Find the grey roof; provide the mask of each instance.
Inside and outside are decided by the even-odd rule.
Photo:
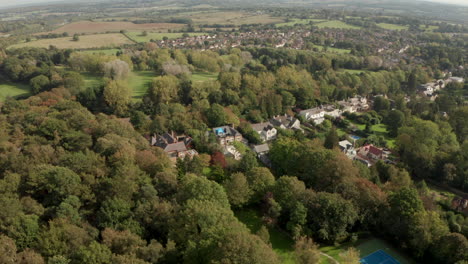
[[[165,152],[171,152],[176,151],[178,152],[187,151],[187,150],[186,146],[184,142],[177,142],[179,143],[168,144],[164,149]]]
[[[217,136],[220,137],[233,136],[237,136],[242,134],[232,127],[228,126],[223,126],[221,127],[217,127],[212,129],[213,133]],[[219,132],[222,131],[222,133]]]
[[[268,152],[269,151],[269,147],[268,144],[263,144],[261,145],[255,145],[254,148],[253,148],[256,153]]]
[[[270,119],[270,123],[275,126],[280,126],[282,125],[288,128],[292,127],[297,120],[297,119],[291,116],[287,115],[283,115],[281,116],[277,116]]]
[[[262,122],[264,123],[251,124],[252,129],[255,131],[260,132],[264,130],[266,131],[269,130],[273,129],[273,127],[270,122]]]

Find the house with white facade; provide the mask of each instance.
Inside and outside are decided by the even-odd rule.
[[[262,140],[263,141],[269,141],[275,139],[276,139],[277,133],[277,129],[269,122],[264,122],[262,123],[252,124],[251,126],[253,130],[257,132]]]
[[[299,114],[301,116],[306,120],[308,121],[312,121],[317,125],[322,123],[325,119],[325,110],[320,107],[315,107],[317,108],[308,109],[300,111]]]

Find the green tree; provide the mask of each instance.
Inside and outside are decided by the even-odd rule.
[[[314,195],[311,202],[307,205],[308,209],[308,220],[309,226],[320,239],[328,241],[343,241],[348,235],[348,231],[354,224],[358,218],[357,211],[351,202],[346,200],[338,194],[335,194],[320,192]]]
[[[389,131],[389,135],[392,137],[396,137],[398,134],[398,129],[403,126],[405,121],[405,117],[404,113],[398,110],[394,110],[390,111],[386,119],[385,118],[385,122]]]
[[[44,75],[38,75],[30,80],[30,85],[34,94],[37,94],[44,90],[50,85],[50,81],[48,77]]]
[[[251,195],[251,191],[249,185],[245,176],[243,173],[233,173],[230,177],[224,184],[225,189],[230,203],[233,207],[241,207],[246,204],[249,200]]]
[[[320,263],[320,251],[316,243],[314,243],[312,239],[307,237],[300,237],[295,243],[294,249],[295,247],[294,256],[297,264],[313,264]]]
[[[104,94],[103,92],[104,99],[114,112],[115,113],[121,115],[125,113],[131,100],[131,96],[132,92],[130,88],[126,82],[113,80],[108,80],[104,88]]]
[[[206,112],[206,116],[208,120],[208,122],[211,127],[215,127],[225,125],[227,121],[227,117],[226,113],[224,109],[221,105],[217,104],[213,104]]]
[[[332,128],[328,134],[327,135],[324,144],[325,147],[329,149],[332,149],[338,146],[339,138],[335,127],[332,127]]]

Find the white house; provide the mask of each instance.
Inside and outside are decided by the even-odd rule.
[[[252,129],[256,131],[260,136],[261,137],[262,141],[269,141],[275,139],[277,135],[277,129],[269,122],[262,122],[264,123],[253,124],[251,125]]]
[[[322,123],[325,119],[324,118],[325,114],[325,110],[320,107],[316,107],[316,108],[309,109],[300,111],[299,114],[300,116],[304,117],[304,119],[308,121],[311,120],[317,125]]]

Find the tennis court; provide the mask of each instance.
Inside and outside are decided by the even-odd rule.
[[[400,262],[395,259],[384,251],[382,250],[378,250],[373,253],[361,259],[360,262],[363,264],[400,264]]]

